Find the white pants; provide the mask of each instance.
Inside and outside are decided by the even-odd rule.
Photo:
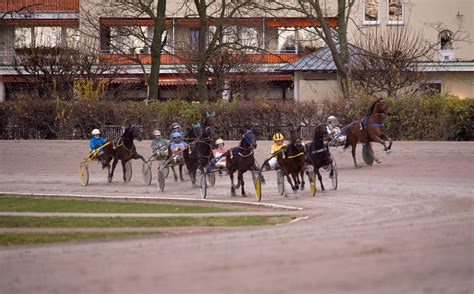
[[[277,159],[277,157],[272,157],[274,158],[271,158],[268,162],[269,165],[272,170],[274,170],[278,164]]]

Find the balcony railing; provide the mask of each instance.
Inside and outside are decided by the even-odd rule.
[[[247,54],[243,55],[243,61],[246,62],[258,64],[288,63],[295,61],[302,56],[296,53],[274,54],[268,53],[266,54]],[[103,63],[107,62],[109,63],[126,65],[130,64],[151,64],[151,55],[147,54],[127,54],[105,53],[101,53],[100,57]],[[165,54],[161,54],[160,60],[161,64],[184,64],[187,62],[185,58],[178,57],[177,55]]]

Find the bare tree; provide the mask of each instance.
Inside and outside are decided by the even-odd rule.
[[[329,11],[325,10],[326,5],[326,1],[314,0],[298,0],[292,2],[281,0],[271,0],[263,2],[266,4],[259,8],[268,13],[280,13],[283,11],[293,12],[305,16],[313,23],[319,24],[318,26],[314,26],[315,32],[325,43],[331,52],[338,73],[340,78],[343,94],[346,98],[351,96],[351,83],[349,65],[348,67],[350,57],[349,53],[347,35],[347,31],[352,9],[356,1],[354,0],[338,0],[336,13],[337,19],[337,26],[336,30],[337,38],[335,38],[334,29],[328,20],[330,16]]]
[[[196,11],[187,14],[186,18],[192,18],[197,17],[199,21],[197,36],[197,45],[188,47],[192,50],[185,63],[189,64],[193,64],[193,69],[197,82],[198,96],[200,101],[206,101],[210,99],[208,91],[209,66],[211,60],[218,58],[228,50],[236,51],[237,50],[256,49],[256,46],[250,46],[241,42],[241,38],[238,38],[235,31],[232,30],[237,27],[232,25],[231,19],[245,14],[250,8],[253,1],[249,0],[236,1],[228,0],[223,0],[219,1],[213,0],[188,0],[185,4],[189,11]],[[233,38],[228,38],[228,34],[234,34]],[[231,63],[227,63],[224,67]]]
[[[138,19],[151,19],[153,23],[152,32],[148,32],[148,29],[137,25],[131,26],[123,26],[115,28],[113,36],[109,36],[114,40],[98,40],[103,44],[105,43],[111,50],[125,56],[128,60],[140,65],[148,86],[148,93],[147,101],[159,99],[159,75],[161,63],[161,56],[163,49],[166,44],[166,38],[163,38],[163,34],[168,28],[165,23],[166,15],[166,0],[158,0],[156,5],[154,0],[118,0],[97,4],[92,0],[86,0],[87,5],[83,5],[83,19],[91,27],[95,28],[92,33],[81,32],[91,38],[97,38],[96,34],[104,29],[97,21],[97,16],[102,14],[104,11],[111,12],[118,15],[126,16]],[[151,67],[149,75],[146,71],[143,60],[136,50],[133,40],[138,40],[145,48],[149,48],[151,53]],[[108,35],[111,35],[110,28],[106,28]],[[105,38],[103,35],[98,38]]]
[[[107,83],[107,78],[104,82],[104,77],[113,78],[115,72],[119,69],[115,66],[110,64],[100,62],[98,56],[93,54],[88,54],[72,49],[56,47],[55,48],[37,47],[32,48],[20,48],[16,50],[13,66],[16,72],[20,75],[25,76],[28,82],[22,83],[23,87],[35,93],[37,98],[50,99],[55,97],[67,100],[73,99],[75,95],[74,91],[75,82],[79,80],[88,81],[93,90],[100,84]]]
[[[363,89],[367,94],[372,95],[379,93],[391,96],[396,97],[399,92],[412,92],[417,90],[417,86],[422,74],[418,67],[419,63],[424,60],[431,60],[433,51],[433,45],[426,41],[420,32],[416,33],[404,26],[391,26],[383,29],[375,28],[367,31],[358,38],[355,42],[359,48],[351,58],[351,70],[354,83]]]

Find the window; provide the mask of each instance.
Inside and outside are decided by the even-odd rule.
[[[403,24],[403,1],[401,0],[389,0],[388,3],[388,24]]]
[[[364,0],[363,11],[363,23],[366,24],[379,24],[379,1],[377,0]]]
[[[15,29],[15,34],[14,47],[17,48],[28,47],[32,47],[33,43],[32,36],[32,28],[18,27],[16,28]]]
[[[190,28],[190,45],[191,49],[197,50],[198,49],[199,39],[199,28],[197,27],[192,27],[194,28]]]
[[[61,46],[61,27],[35,27],[34,30],[35,42],[35,46],[38,47],[56,47]]]
[[[452,45],[453,39],[453,33],[449,30],[443,30],[445,31],[441,31],[438,36],[438,41],[440,45],[440,49],[443,50],[452,50],[453,48],[453,43]]]
[[[298,39],[299,47],[301,51],[313,51],[320,48],[325,46],[325,42],[321,39],[317,33],[315,28],[311,27],[306,27],[308,28],[302,28],[298,30]]]
[[[67,48],[78,49],[79,45],[80,38],[79,31],[77,28],[66,28],[66,44]]]
[[[256,28],[252,27],[241,27],[240,30],[241,46],[246,47],[244,50],[247,51],[254,51],[257,49],[258,45],[258,32]]]
[[[297,52],[296,43],[296,29],[294,28],[293,28],[282,27],[278,28],[278,53],[295,53]]]
[[[441,86],[441,81],[435,80],[437,81],[428,81],[422,82],[420,86],[422,90],[430,93],[431,94],[441,94],[442,87]]]
[[[146,45],[145,38],[148,42],[147,31],[147,27],[141,27],[136,26],[132,27],[111,27],[111,45],[113,49],[119,53],[123,53],[138,54],[144,52]]]
[[[79,39],[80,37],[78,28],[74,27],[48,27],[16,27],[14,32],[15,36],[14,45],[15,48],[28,47],[58,47],[77,48],[79,44]]]

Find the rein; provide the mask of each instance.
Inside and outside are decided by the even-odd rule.
[[[287,158],[291,159],[296,158],[305,154],[304,152],[301,152],[295,155],[287,156]]]

